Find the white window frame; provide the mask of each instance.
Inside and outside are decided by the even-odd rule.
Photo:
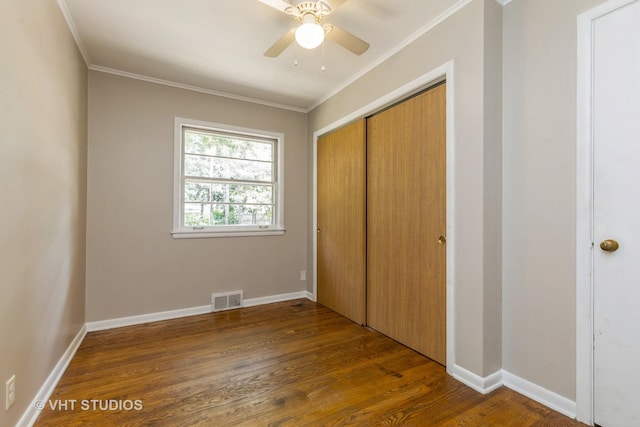
[[[238,237],[253,236],[268,236],[281,235],[285,234],[284,216],[284,134],[273,132],[233,126],[178,117],[174,119],[174,186],[173,209],[173,225],[172,234],[175,239],[192,238]],[[184,176],[183,171],[184,157],[183,128],[195,128],[207,131],[237,134],[241,137],[257,137],[275,140],[276,147],[275,170],[275,203],[274,222],[270,225],[209,226],[201,227],[183,227],[184,203]]]

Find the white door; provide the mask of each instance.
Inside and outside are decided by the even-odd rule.
[[[594,20],[594,101],[594,134],[594,276],[594,422],[602,427],[640,427],[640,0]],[[617,251],[614,240],[620,244]]]

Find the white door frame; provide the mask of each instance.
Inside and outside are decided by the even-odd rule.
[[[594,24],[596,20],[614,11],[640,0],[610,0],[578,16],[577,59],[577,108],[576,171],[577,175],[576,222],[576,373],[576,415],[578,420],[590,425],[594,424],[593,306],[593,251],[594,247],[593,232],[593,99],[593,74]]]
[[[455,149],[454,120],[454,61],[452,60],[430,71],[344,117],[318,130],[313,133],[313,222],[312,226],[313,242],[313,291],[312,300],[317,301],[317,232],[317,173],[317,141],[320,136],[356,120],[370,115],[383,108],[401,100],[412,93],[445,80],[447,85],[446,92],[446,232],[447,239],[446,252],[446,368],[448,373],[452,375],[456,365],[455,356],[454,270],[454,251],[455,245],[454,222],[454,179]]]

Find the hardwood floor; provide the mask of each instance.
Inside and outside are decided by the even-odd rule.
[[[197,426],[492,426],[577,426],[581,424],[505,388],[486,395],[479,394],[446,374],[444,367],[386,337],[358,325],[320,305],[305,299],[256,307],[89,333],[43,410],[36,426]]]

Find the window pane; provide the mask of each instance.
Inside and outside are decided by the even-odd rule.
[[[273,210],[272,206],[247,205],[239,205],[219,204],[214,206],[212,211],[213,223],[210,225],[268,225],[272,224],[273,216]]]
[[[272,206],[241,205],[232,205],[241,225],[268,225],[272,224]]]
[[[212,187],[212,202],[229,202],[228,194],[229,190],[228,191],[229,184],[212,184],[211,189]]]
[[[185,158],[184,172],[185,176],[208,177],[212,176],[213,174],[211,170],[211,159],[206,157],[196,156],[190,155],[186,155]]]
[[[185,153],[200,154],[205,154],[211,156],[232,157],[230,158],[269,161],[273,160],[273,143],[254,141],[213,134],[191,130],[185,131]]]
[[[208,202],[212,201],[211,194],[211,184],[195,182],[185,182],[185,202]]]
[[[243,180],[262,181],[272,181],[273,173],[273,164],[268,162],[262,162],[256,161],[206,157],[189,154],[185,156],[185,176]]]
[[[211,205],[203,203],[185,203],[184,208],[184,225],[188,227],[192,227],[207,226],[211,225]]]
[[[257,185],[237,185],[231,184],[229,187],[229,202],[233,203],[264,204],[273,204],[273,194],[271,186]]]
[[[216,202],[231,203],[238,204],[242,203],[257,204],[273,204],[273,191],[271,185],[251,185],[224,183],[210,185],[211,193],[211,201]]]

